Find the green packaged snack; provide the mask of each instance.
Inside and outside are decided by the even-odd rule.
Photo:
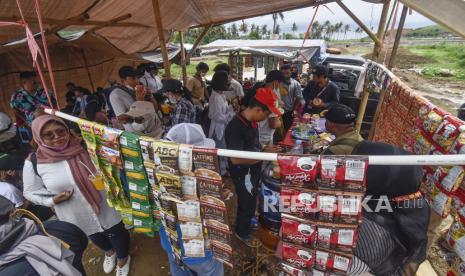
[[[148,183],[147,183],[144,185],[140,185],[140,184],[135,182],[131,179],[128,179],[128,187],[130,192],[133,192],[142,195],[147,195],[150,193],[150,189]]]
[[[136,134],[124,131],[123,132],[120,137],[120,145],[131,149],[140,150],[139,141],[139,136]]]
[[[131,208],[121,208],[121,210],[119,211],[122,218],[124,224],[127,225],[131,226],[133,225],[133,221],[132,210]]]
[[[152,208],[150,204],[141,203],[137,201],[132,201],[131,204],[132,209],[132,213],[133,217],[151,219],[153,219],[153,213]]]
[[[136,217],[133,216],[133,220],[134,232],[137,233],[142,233],[148,235],[146,236],[154,237],[155,233],[154,232],[154,225],[152,217],[148,218],[148,219]]]
[[[124,169],[127,171],[132,171],[145,173],[145,169],[142,161],[132,159],[124,157],[123,156],[124,161],[123,163],[124,165]]]

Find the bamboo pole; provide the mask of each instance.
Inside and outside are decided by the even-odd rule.
[[[96,92],[95,86],[92,79],[88,64],[87,58],[86,58],[84,49],[81,49],[82,56],[84,61],[84,63],[86,70],[89,81],[91,85],[92,91],[95,92]]]
[[[154,12],[155,22],[157,29],[159,40],[159,42],[162,54],[164,67],[164,74],[165,74],[167,78],[171,78],[170,69],[170,63],[166,46],[163,27],[161,19],[159,0],[152,0],[152,4]]]
[[[362,98],[360,104],[356,121],[355,125],[355,129],[360,133],[361,128],[362,126],[365,113],[369,97],[369,93],[370,94],[367,88],[367,79],[365,79],[365,82],[363,90]]]
[[[396,56],[403,30],[407,14],[409,8],[405,5],[404,4],[401,16],[397,30],[395,39],[391,53],[388,65],[388,68],[390,71],[395,64]]]
[[[181,53],[181,62],[182,72],[183,84],[186,85],[187,83],[187,79],[186,60],[186,54],[184,46],[184,39],[183,32],[181,31],[179,31],[180,44],[181,50],[180,55]]]
[[[193,46],[187,56],[186,59],[190,59],[193,53],[194,53],[201,41],[205,36],[208,32],[212,26],[211,24],[207,26],[206,26],[195,42],[194,42]]]
[[[382,11],[378,27],[377,36],[379,40],[380,40],[382,44],[384,40],[386,23],[390,6],[391,0],[385,0]],[[372,56],[372,60],[377,61],[378,61],[381,52],[382,52],[383,48],[383,44],[379,45],[375,44]]]
[[[341,0],[336,0],[336,3],[353,19],[368,35],[377,45],[382,46],[382,44],[380,40],[378,38],[362,21],[344,4],[343,4]]]

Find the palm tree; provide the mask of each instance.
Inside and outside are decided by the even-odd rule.
[[[263,25],[261,28],[261,34],[262,36],[266,36],[268,32],[267,25]]]
[[[280,25],[278,23],[275,27],[275,34],[278,34],[279,35],[281,31],[280,29]]]
[[[292,30],[294,33],[297,32],[298,28],[297,24],[294,22],[292,26]]]
[[[339,39],[339,32],[340,34],[343,30],[343,26],[344,26],[343,22],[338,22],[340,23],[336,23],[335,26],[335,31],[337,35],[337,39]]]
[[[242,21],[242,24],[240,26],[240,31],[244,33],[247,33],[248,29],[248,25],[244,22],[246,21]]]
[[[274,13],[272,14],[273,24],[273,30],[272,28],[273,34],[279,34],[279,32],[277,32],[277,26],[278,16],[284,23],[284,14],[281,12],[277,12],[279,13]]]
[[[237,26],[234,22],[231,26],[231,34],[233,38],[237,38],[239,36]]]
[[[357,27],[355,31],[357,33],[362,33],[363,31],[364,30],[360,27]]]
[[[351,25],[348,24],[344,25],[344,41],[346,38],[346,36],[348,32],[350,32],[351,27],[349,26]]]

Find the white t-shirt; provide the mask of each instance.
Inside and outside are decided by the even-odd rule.
[[[156,93],[161,89],[163,85],[159,76],[158,75],[154,76],[148,72],[145,72],[143,76],[139,79],[140,82],[149,89],[152,94]]]
[[[11,184],[4,182],[0,182],[0,195],[11,201],[15,206],[17,208],[23,205],[25,200],[23,196],[21,191]]]
[[[227,91],[224,91],[225,96],[226,94],[227,99],[229,99],[237,97],[243,97],[244,95],[243,87],[242,86],[237,80],[233,79],[232,78],[229,87]]]
[[[119,116],[129,111],[130,106],[135,102],[135,99],[125,91],[120,88],[116,87],[111,93],[109,98],[110,102],[111,105],[116,116]],[[132,88],[128,87],[127,86],[128,89],[133,90]]]

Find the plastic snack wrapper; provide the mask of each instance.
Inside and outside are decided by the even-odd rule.
[[[228,225],[228,221],[227,210],[224,204],[224,202],[213,197],[205,196],[207,197],[202,197],[200,202],[202,219],[204,220],[204,222],[208,220],[212,220],[217,221],[223,224]]]
[[[153,167],[155,167],[154,154],[153,144],[156,140],[154,138],[142,136],[139,139],[142,155],[144,162],[145,163],[152,164]]]
[[[163,172],[157,172],[156,175],[158,184],[162,193],[167,193],[175,195],[178,197],[182,197],[181,188],[181,181],[179,176],[174,174],[171,174]]]
[[[178,220],[182,221],[197,222],[201,223],[200,207],[200,203],[199,201],[191,200],[187,200],[181,203],[176,203]]]
[[[232,251],[231,242],[231,232],[229,229],[228,225],[226,225],[214,220],[206,220],[205,224],[210,242],[217,242],[221,243],[226,246],[229,246]]]
[[[313,275],[311,271],[294,267],[290,265],[285,263],[281,263],[279,268],[289,275],[296,276],[311,276]]]
[[[179,224],[183,239],[192,239],[203,240],[203,230],[202,223],[198,222],[194,222],[186,221],[188,222],[182,221],[180,221]]]
[[[319,161],[317,156],[306,156],[284,155],[280,154],[278,157],[278,161],[280,168],[280,173],[283,184],[298,186],[314,187],[316,179],[318,172],[319,165]]]
[[[452,145],[457,138],[459,134],[459,127],[464,124],[458,119],[454,117],[450,116],[446,116],[444,120],[438,128],[434,135],[432,137],[434,141],[446,151],[450,150]]]
[[[347,273],[350,267],[352,257],[349,255],[341,254],[330,251],[323,250],[317,249],[315,252],[315,268],[324,271],[338,272],[343,273]]]
[[[196,199],[198,198],[197,189],[197,179],[195,176],[187,175],[182,175],[180,179],[181,184],[181,188],[184,200],[185,199]]]
[[[320,177],[318,180],[318,188],[325,189],[336,189],[343,190],[345,170],[344,161],[344,156],[321,156],[321,172]]]
[[[455,252],[461,259],[463,262],[465,259],[465,228],[461,222],[457,221],[452,224],[447,235],[447,241],[450,247],[454,249]]]
[[[316,191],[304,189],[303,188],[291,187],[282,186],[280,196],[283,206],[287,213],[303,218],[308,219],[315,219],[319,211],[318,206],[318,194]]]
[[[153,144],[153,151],[154,157],[153,157],[156,168],[158,172],[177,173],[179,172],[178,159],[179,145],[175,143],[171,142],[159,141],[154,141]]]
[[[313,247],[317,237],[317,227],[316,223],[312,221],[306,220],[283,213],[281,216],[281,237],[283,241],[299,245],[306,247]]]
[[[317,242],[316,244],[318,248],[336,250],[344,252],[351,253],[356,246],[357,234],[357,227],[347,225],[337,224],[320,223],[318,226]]]
[[[151,218],[146,218],[148,219],[143,218],[133,217],[133,223],[134,229],[133,231],[137,233],[142,233],[151,237],[154,237],[155,233],[154,232],[154,228],[153,219]]]
[[[313,266],[315,261],[314,257],[313,250],[301,247],[300,246],[285,242],[283,242],[282,247],[282,253],[283,261],[292,266],[297,268],[304,269],[311,269]]]
[[[434,175],[434,179],[436,183],[440,183],[441,186],[445,191],[450,192],[455,192],[459,187],[463,181],[465,174],[465,172],[462,166],[445,167],[439,166],[441,167],[438,167]]]
[[[437,109],[434,109],[428,113],[423,121],[422,126],[423,130],[430,135],[433,135],[436,131],[442,122],[443,120],[443,112],[441,112]]]
[[[139,136],[136,134],[129,132],[123,131],[123,132],[119,138],[120,138],[120,145],[129,149],[140,150],[139,140]]]
[[[338,204],[336,214],[336,221],[340,223],[349,224],[357,224],[361,221],[362,215],[362,211],[363,193],[344,193],[344,195],[337,195]]]
[[[233,268],[233,258],[232,251],[230,247],[218,242],[211,242],[211,244],[210,244],[213,255],[215,259],[230,267],[231,268]]]
[[[192,157],[193,146],[191,145],[182,144],[180,145],[179,146],[179,154],[178,159],[179,169],[182,174],[188,174],[192,172],[193,166],[192,161],[193,163],[193,155]]]
[[[182,249],[183,247],[184,256],[189,257],[205,257],[205,244],[203,239],[183,239],[182,242],[183,244]]]
[[[200,169],[205,169],[214,172],[219,175],[220,171],[219,162],[217,154],[217,149],[213,149],[201,148],[195,147],[192,152],[192,159],[195,170]]]
[[[223,185],[222,181],[215,180],[210,178],[198,177],[197,176],[196,182],[198,186],[198,189],[200,197],[207,196],[209,196],[217,198],[221,200],[223,200],[222,192],[223,190]]]

